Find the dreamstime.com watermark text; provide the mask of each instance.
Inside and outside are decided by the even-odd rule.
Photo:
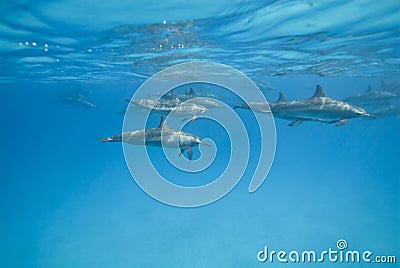
[[[368,263],[396,263],[396,256],[392,255],[374,255],[373,252],[367,250],[361,252],[357,250],[347,250],[348,245],[346,240],[341,239],[336,242],[336,248],[332,248],[319,252],[312,250],[297,251],[297,250],[288,251],[280,250],[281,251],[270,250],[266,245],[263,250],[258,252],[257,257],[258,261],[263,263],[266,262],[275,263],[273,262],[286,263],[321,263],[325,262],[340,263],[361,263],[359,262]]]

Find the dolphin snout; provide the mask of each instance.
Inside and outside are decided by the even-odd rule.
[[[361,116],[363,117],[371,119],[374,119],[379,118],[377,116],[370,114],[366,113]]]
[[[209,144],[204,141],[200,141],[199,143],[200,145],[204,145],[209,147],[211,145]]]

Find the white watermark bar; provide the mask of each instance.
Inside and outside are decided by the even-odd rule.
[[[348,245],[346,240],[341,239],[336,242],[336,248],[329,248],[326,250],[321,251],[307,250],[301,251],[293,250],[289,251],[279,250],[280,251],[270,250],[266,245],[263,250],[262,250],[257,253],[257,257],[258,261],[263,263],[266,262],[272,263],[276,262],[281,263],[321,263],[325,262],[340,263],[390,263],[396,263],[396,256],[392,255],[374,255],[372,251],[366,250],[367,251],[347,250]]]

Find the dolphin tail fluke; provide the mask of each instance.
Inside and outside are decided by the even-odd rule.
[[[130,103],[131,104],[135,105],[136,106],[142,107],[141,103],[137,100],[131,99],[133,100],[130,100],[126,99],[125,101]]]
[[[365,118],[372,119],[376,119],[379,118],[375,115],[371,114],[366,113],[368,114],[364,114],[363,117]]]

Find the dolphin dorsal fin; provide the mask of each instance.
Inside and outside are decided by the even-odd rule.
[[[312,97],[312,98],[316,98],[327,97],[326,93],[323,91],[322,87],[318,84],[316,88],[316,90],[313,96]]]
[[[372,91],[372,89],[371,85],[369,85],[367,91],[368,92]]]
[[[159,128],[170,129],[170,128],[164,116],[161,116],[160,123],[158,127]]]
[[[277,101],[278,102],[286,102],[286,99],[283,93],[281,92],[279,93],[279,97]]]
[[[193,89],[193,87],[192,89],[191,86],[188,94],[189,96],[193,96],[196,95]]]

